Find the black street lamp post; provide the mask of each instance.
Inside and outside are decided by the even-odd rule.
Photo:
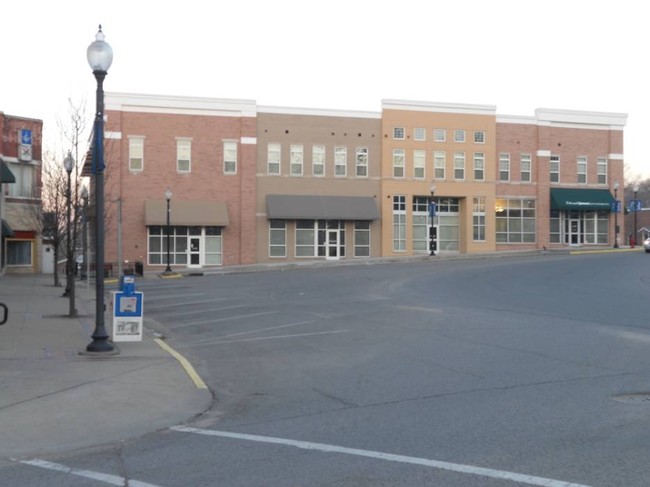
[[[66,289],[64,293],[69,299],[69,317],[75,316],[74,269],[74,261],[72,244],[71,231],[72,222],[71,217],[71,175],[74,164],[74,160],[69,150],[63,162],[67,175],[66,202],[66,263]]]
[[[435,184],[432,184],[430,188],[429,210],[430,216],[429,239],[429,244],[430,256],[435,256],[437,235],[436,234],[436,230],[434,222],[435,214],[435,209],[433,197],[436,189]]]
[[[83,233],[82,238],[82,251],[83,257],[81,266],[79,270],[80,275],[80,279],[84,280],[88,278],[88,237],[87,233],[88,225],[88,201],[89,195],[87,187],[83,186],[81,190],[81,196],[83,204],[82,206],[83,214],[82,212],[83,222],[82,229]]]
[[[89,352],[112,352],[116,349],[111,342],[105,326],[104,281],[104,154],[104,99],[103,82],[111,65],[113,57],[113,52],[111,47],[104,39],[100,24],[95,41],[91,43],[87,50],[87,59],[97,83],[96,98],[96,114],[94,122],[93,156],[92,160],[95,185],[95,235],[96,317],[95,328],[92,335],[92,342],[85,348]]]
[[[165,192],[166,203],[167,207],[166,226],[166,242],[167,254],[166,259],[167,265],[164,274],[169,274],[173,272],[170,266],[170,232],[171,228],[170,223],[170,216],[171,214],[170,203],[172,196],[171,190],[168,187]]]
[[[634,199],[633,197],[634,203],[634,233],[632,237],[632,243],[631,247],[634,248],[637,238],[637,212],[638,214],[637,194],[639,190],[639,188],[638,184],[635,184],[633,188],[634,194]]]
[[[617,192],[619,187],[619,183],[618,180],[615,180],[613,185],[615,201],[615,205],[616,205],[614,213],[615,221],[615,239],[613,248],[617,249],[618,248],[619,248],[618,240],[619,228],[617,218],[618,210],[619,206],[618,208]]]

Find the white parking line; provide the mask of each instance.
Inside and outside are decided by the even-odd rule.
[[[182,426],[176,426],[169,429],[174,431],[265,443],[295,447],[300,449],[343,454],[365,457],[373,459],[417,465],[449,471],[517,482],[524,484],[545,487],[590,487],[586,485],[510,472],[428,459],[366,450],[349,448],[333,445],[286,439],[282,438],[253,435],[211,430]]]
[[[185,316],[193,314],[211,313],[217,311],[222,311],[241,308],[246,307],[251,307],[247,304],[242,304],[240,305],[224,306],[213,308],[198,308],[194,310],[183,309],[183,310],[176,312],[165,312],[165,317],[177,316],[180,315]]]
[[[64,465],[37,459],[31,460],[21,460],[20,463],[46,469],[103,482],[114,486],[123,487],[127,485],[130,487],[160,487],[153,484],[125,478],[113,475],[81,469],[70,468]]]
[[[175,329],[182,328],[199,325],[206,324],[242,319],[277,313],[279,311],[269,311],[265,312],[234,316],[218,319],[204,320],[191,322],[187,322],[180,325],[175,325],[174,327]]]
[[[211,339],[194,343],[188,346],[200,346],[207,345],[226,344],[242,342],[257,341],[291,338],[307,337],[314,336],[331,334],[346,333],[350,332],[350,330],[334,330],[330,331],[285,335],[282,335],[266,337],[248,338],[231,340]]]

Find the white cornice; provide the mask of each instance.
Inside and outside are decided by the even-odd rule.
[[[306,108],[284,107],[258,106],[258,113],[280,114],[287,115],[297,115],[320,116],[334,117],[353,118],[381,119],[381,113],[377,112],[343,110],[328,109]]]
[[[123,93],[105,93],[105,109],[130,112],[158,113],[175,114],[223,116],[256,117],[256,102],[252,100],[205,98],[201,97],[189,97],[162,95]]]
[[[382,102],[382,110],[399,110],[422,111],[440,113],[452,113],[496,116],[496,106],[490,105],[463,104],[457,103],[447,103],[403,100],[385,99]]]
[[[530,116],[506,115],[497,115],[496,119],[496,123],[520,124],[531,125],[537,125],[537,118]]]
[[[622,130],[627,121],[627,114],[620,113],[600,112],[569,110],[541,108],[537,108],[535,111],[536,120],[548,122],[553,126],[575,127],[576,125],[582,128],[593,128],[598,125],[601,129],[615,130]]]

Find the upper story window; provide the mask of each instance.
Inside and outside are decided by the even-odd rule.
[[[36,170],[36,166],[29,163],[5,163],[13,174],[15,179],[15,183],[4,184],[8,196],[13,197],[31,198],[35,197],[34,178]]]
[[[191,151],[192,141],[188,139],[177,139],[177,172],[182,173],[187,173],[191,172]]]
[[[394,127],[393,130],[393,139],[400,140],[406,139],[405,138],[405,131],[404,127]]]
[[[560,182],[560,155],[550,155],[550,166],[549,164],[550,171],[550,182]]]
[[[531,182],[532,178],[532,156],[529,154],[521,154],[520,159],[520,178],[522,182]]]
[[[325,146],[319,145],[314,145],[312,148],[312,172],[313,176],[321,177],[325,175],[326,153]]]
[[[436,128],[438,129],[434,129],[434,142],[445,142],[446,140],[446,130],[444,129]]]
[[[347,147],[342,146],[338,146],[333,150],[335,151],[334,155],[335,169],[335,176],[340,177],[345,177],[347,174]]]
[[[356,177],[368,177],[368,147],[357,147],[356,152]]]
[[[291,176],[303,176],[303,159],[304,161],[303,145],[290,145],[290,172]]]
[[[413,137],[415,141],[425,141],[426,139],[426,129],[424,128],[414,128],[414,132]]]
[[[466,139],[466,137],[465,130],[459,129],[455,130],[454,131],[454,142],[459,143],[465,143]]]
[[[270,175],[281,175],[281,145],[277,143],[269,143],[267,147],[267,173]]]
[[[445,173],[446,157],[444,151],[434,151],[434,179],[441,180],[445,180]]]
[[[405,160],[405,149],[393,149],[392,165],[393,169],[393,177],[398,178],[404,178]]]
[[[474,178],[476,181],[480,181],[484,180],[485,166],[485,154],[482,152],[475,152],[474,155]]]
[[[465,180],[465,152],[454,152],[454,180]]]
[[[427,153],[423,150],[413,150],[413,177],[416,179],[425,179],[426,158],[425,154]]]
[[[234,141],[223,141],[223,150],[224,158],[223,165],[224,174],[237,174],[237,143]]]
[[[144,140],[143,138],[139,137],[129,137],[129,170],[133,172],[139,172],[143,171]]]
[[[484,144],[485,142],[485,131],[474,131],[474,143],[479,144]]]
[[[586,184],[587,182],[587,156],[578,156],[577,161],[577,183]]]
[[[603,157],[597,157],[597,182],[600,184],[607,184],[607,158]]]
[[[510,180],[510,154],[506,153],[499,153],[499,181],[506,182]]]

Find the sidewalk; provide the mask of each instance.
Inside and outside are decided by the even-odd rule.
[[[207,409],[212,399],[209,390],[197,388],[177,359],[161,348],[145,330],[142,342],[117,343],[120,354],[108,357],[80,355],[90,341],[95,322],[94,286],[87,287],[85,282],[76,281],[76,305],[78,317],[68,318],[69,300],[63,297],[64,287],[54,288],[51,275],[0,276],[0,301],[9,306],[9,319],[0,329],[0,423],[1,427],[0,458],[34,456],[115,442],[178,424]],[[111,316],[106,316],[106,328],[111,335]]]

